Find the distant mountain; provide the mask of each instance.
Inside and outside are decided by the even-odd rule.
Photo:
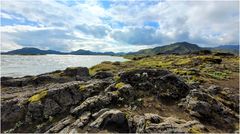
[[[116,55],[116,53],[112,52],[95,52],[87,50],[79,49],[80,50],[70,52],[69,54],[78,55]]]
[[[14,54],[25,55],[37,55],[52,54],[65,54],[63,53],[58,51],[50,50],[41,50],[37,48],[27,47],[25,48],[23,48],[15,50],[2,53],[0,54],[16,55]]]
[[[74,51],[67,53],[51,50],[41,50],[37,48],[26,47],[26,48],[19,49],[7,52],[4,52],[0,54],[13,55],[36,55],[53,54],[65,54],[82,55],[122,55],[125,53],[121,53],[107,52],[94,52],[87,50],[80,49],[76,51]]]
[[[189,43],[187,42],[178,42],[168,45],[157,47],[150,49],[145,49],[135,52],[128,53],[128,54],[139,55],[139,54],[142,55],[146,55],[163,54],[186,54],[194,52],[201,50],[203,49],[198,46],[199,45]]]
[[[209,49],[216,52],[225,52],[232,53],[238,55],[239,53],[239,45],[222,45],[217,47],[211,48]]]

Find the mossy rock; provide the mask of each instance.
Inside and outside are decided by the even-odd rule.
[[[191,127],[193,128],[189,128],[188,131],[190,133],[200,134],[201,132],[201,130],[200,129],[196,127]]]
[[[32,96],[27,100],[32,103],[32,102],[36,102],[39,101],[47,95],[48,91],[44,90],[46,91],[42,91]]]
[[[86,85],[80,85],[79,88],[80,91],[84,91],[86,89]]]
[[[124,87],[125,83],[121,82],[119,84],[118,82],[115,86],[115,88],[119,89],[123,87]]]

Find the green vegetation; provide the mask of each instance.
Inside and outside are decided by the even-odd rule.
[[[86,85],[80,85],[79,88],[80,91],[84,91],[86,87]]]
[[[42,91],[34,95],[27,100],[30,102],[35,102],[39,101],[47,95],[47,91],[45,90],[43,91]]]
[[[194,128],[190,128],[188,131],[189,133],[193,133],[197,134],[201,133],[200,129],[196,127],[192,127]]]
[[[143,55],[147,55],[164,54],[177,54],[175,53],[182,54],[187,54],[192,53],[198,51],[199,51],[203,48],[201,48],[195,44],[193,44],[186,42],[177,42],[172,44],[159,47],[156,47],[152,49],[144,49],[137,52],[131,54]]]
[[[115,88],[119,89],[123,87],[124,87],[125,83],[121,82],[119,84],[118,82],[115,86]]]
[[[118,73],[122,71],[126,71],[136,69],[148,68],[157,69],[167,69],[176,74],[182,77],[187,83],[202,82],[206,82],[212,79],[221,80],[228,79],[233,72],[239,72],[239,57],[235,56],[231,57],[222,57],[211,55],[165,55],[143,56],[139,55],[137,56],[129,55],[124,57],[132,60],[120,63],[122,64],[117,64],[110,62],[104,62],[95,66],[90,69],[91,75],[99,71],[107,71],[111,72],[115,74],[115,79],[118,80],[119,78]]]

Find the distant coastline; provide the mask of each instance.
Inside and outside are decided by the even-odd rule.
[[[144,49],[134,52],[127,52],[129,53],[121,52],[95,52],[93,51],[80,49],[75,51],[67,52],[63,52],[55,50],[43,50],[36,48],[31,47],[27,47],[10,51],[6,52],[1,52],[2,55],[44,55],[49,54],[68,55],[107,55],[114,56],[133,55],[147,55],[166,54],[188,54],[203,50],[207,50],[215,52],[219,52],[230,53],[237,55],[239,55],[239,45],[228,45],[213,47],[212,48],[208,47],[201,47],[196,44],[194,44],[186,42],[176,42],[176,43],[160,46],[153,48]]]

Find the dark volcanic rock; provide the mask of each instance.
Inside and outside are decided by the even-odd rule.
[[[90,127],[104,129],[112,129],[118,132],[123,132],[127,133],[128,131],[128,122],[126,116],[127,115],[119,110],[113,109],[110,110],[105,112],[101,115],[93,122],[90,125]]]
[[[212,125],[219,127],[231,127],[228,132],[234,132],[238,119],[239,99],[239,95],[228,89],[223,89],[217,86],[212,86],[205,89],[192,89],[192,87],[202,88],[204,86],[194,86],[190,87],[175,75],[170,72],[165,70],[147,69],[141,69],[124,72],[119,75],[121,79],[113,80],[113,74],[108,72],[98,72],[91,79],[87,68],[69,68],[63,71],[59,71],[52,73],[44,74],[32,77],[15,78],[3,78],[2,83],[5,83],[4,92],[5,97],[2,101],[1,106],[1,132],[35,132],[58,133],[109,132],[142,133],[200,133],[209,131],[200,123]],[[187,120],[177,119],[178,114],[181,117],[186,117]],[[167,115],[171,117],[163,117],[159,115]],[[181,107],[175,107],[176,103]],[[194,119],[197,118],[201,123]],[[171,102],[168,104],[163,102]]]
[[[110,77],[111,77],[115,76],[110,72],[98,72],[92,77],[98,79],[102,79]]]
[[[72,110],[71,113],[72,115],[77,116],[81,115],[83,112],[88,111],[96,111],[101,109],[110,104],[111,104],[112,101],[114,96],[112,95],[114,94],[108,93],[110,94],[103,95],[99,95],[87,98],[83,103]]]
[[[180,79],[179,78],[168,71],[164,70],[144,69],[146,70],[137,70],[126,72],[120,74],[120,79],[122,82],[131,84],[134,88],[142,90],[151,90],[156,93],[157,93],[160,98],[171,99],[179,99],[185,97],[188,93],[190,89],[191,88]]]
[[[147,112],[144,116],[136,115],[134,116],[132,121],[133,125],[133,126],[130,127],[134,127],[135,130],[132,132],[141,133],[194,133],[199,132],[197,133],[203,132],[207,132],[206,128],[199,122],[195,120],[191,121],[187,121],[180,119],[172,117],[163,117],[156,114],[148,113]]]
[[[1,102],[1,129],[4,130],[11,128],[13,128],[15,125],[15,123],[24,119],[26,110],[24,107],[24,106],[17,104],[20,102],[17,100],[8,100],[10,101]]]
[[[1,81],[1,86],[16,87],[20,87],[25,86],[31,83],[32,83],[32,81],[33,77],[25,77],[21,78],[15,78],[9,79],[11,78],[7,79]]]
[[[73,123],[72,117],[69,116],[59,121],[56,125],[49,129],[46,133],[58,133],[59,132],[67,126],[71,124],[72,123]]]
[[[70,67],[64,70],[64,74],[67,76],[78,76],[85,77],[89,76],[89,72],[88,68],[84,67],[76,67],[72,68]]]
[[[39,102],[33,102],[28,104],[28,111],[26,115],[26,122],[30,122],[29,123],[37,121],[38,122],[39,120],[39,122],[43,121],[44,117],[43,114],[43,110],[44,106],[42,105],[41,101],[37,101]]]
[[[191,90],[189,94],[186,98],[182,99],[182,102],[178,105],[185,108],[191,115],[200,119],[201,121],[205,121],[214,125],[219,125],[222,127],[229,127],[231,128],[235,126],[231,126],[238,121],[238,117],[237,113],[236,113],[219,101],[212,96],[208,93],[194,89],[195,90]]]
[[[62,108],[61,107],[60,105],[53,100],[51,99],[46,99],[44,105],[45,103],[43,112],[45,118],[46,117],[54,115],[60,112]]]

